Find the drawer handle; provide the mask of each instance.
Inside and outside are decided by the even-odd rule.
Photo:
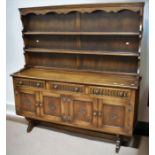
[[[36,86],[39,87],[41,86],[41,83],[37,83]]]
[[[62,118],[63,121],[67,121],[67,116],[63,115]]]
[[[67,97],[64,97],[62,98],[64,103],[65,102],[67,101]]]
[[[74,90],[76,91],[74,92],[76,92],[80,91],[79,90],[78,86],[77,88],[76,86]]]
[[[70,103],[71,101],[71,99],[69,98],[67,98],[67,102]]]
[[[57,89],[58,87],[58,85],[56,83],[53,87],[55,88],[53,89]]]
[[[95,110],[93,113],[93,116],[97,116],[97,112]]]
[[[18,84],[22,85],[24,83],[20,80]]]

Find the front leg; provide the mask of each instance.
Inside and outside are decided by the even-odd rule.
[[[26,118],[28,122],[27,133],[28,131],[28,133],[32,131],[33,127],[37,125],[39,123],[37,121],[27,118]]]
[[[31,132],[34,126],[34,122],[32,120],[28,120],[28,124],[27,131],[28,133]]]
[[[121,143],[121,139],[119,135],[117,135],[116,146],[115,152],[118,153],[120,149]]]

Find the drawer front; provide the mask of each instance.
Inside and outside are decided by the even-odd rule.
[[[15,78],[14,81],[16,86],[24,86],[28,87],[41,88],[45,88],[45,82],[40,80],[33,80],[29,79]]]
[[[124,99],[130,99],[130,90],[124,89],[119,89],[115,88],[117,89],[113,88],[101,87],[90,86],[88,89],[88,93],[91,95],[95,95],[97,97],[113,98]]]
[[[82,85],[70,84],[66,83],[52,82],[48,82],[47,84],[47,88],[51,90],[58,91],[68,92],[77,93],[84,93],[85,91],[84,86]]]

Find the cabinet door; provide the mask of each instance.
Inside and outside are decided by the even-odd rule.
[[[73,97],[72,100],[73,100],[71,104],[71,111],[72,123],[81,127],[88,127],[92,128],[97,126],[97,100],[92,98],[87,97],[83,97],[79,96],[81,97],[77,96],[79,97]]]
[[[61,115],[62,107],[60,94],[47,92],[41,92],[40,98],[41,108],[40,106],[41,113],[41,117],[48,120],[53,121],[61,121],[61,119],[62,113]]]
[[[20,88],[16,88],[15,92],[16,108],[17,114],[18,114],[29,117],[34,116],[40,115],[39,114],[39,93],[37,91],[26,89]]]
[[[102,129],[102,130],[106,132],[120,134],[126,135],[130,135],[133,133],[131,133],[133,121],[132,122],[133,115],[132,110],[132,106],[130,104],[116,103],[118,102],[114,103],[104,102],[104,100],[99,100],[99,104],[98,119],[98,127]]]

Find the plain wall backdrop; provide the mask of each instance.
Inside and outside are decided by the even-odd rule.
[[[6,102],[9,106],[9,104],[14,105],[14,95],[13,90],[12,79],[9,75],[17,71],[23,67],[25,62],[24,61],[23,48],[24,46],[22,38],[22,25],[18,8],[27,7],[44,6],[55,5],[76,4],[97,3],[101,3],[122,2],[145,2],[144,15],[144,27],[142,43],[141,61],[140,68],[141,69],[140,73],[142,77],[140,92],[140,98],[139,107],[138,120],[148,122],[149,120],[148,110],[149,110],[147,106],[148,100],[149,78],[149,44],[148,46],[149,38],[149,26],[148,22],[149,18],[148,9],[149,11],[149,5],[148,7],[149,0],[129,0],[80,0],[76,1],[78,0],[71,1],[73,0],[58,0],[60,1],[54,0],[30,0],[32,1],[24,0],[6,0],[6,31],[7,29],[6,36],[7,37],[6,44],[6,63],[7,61],[6,68],[6,85],[7,83],[6,91],[7,89],[6,96]]]

